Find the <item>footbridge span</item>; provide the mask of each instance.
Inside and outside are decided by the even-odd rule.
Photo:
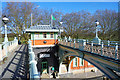
[[[79,57],[87,61],[96,67],[101,71],[108,77],[111,79],[118,79],[120,76],[119,77],[120,67],[120,56],[119,43],[115,43],[111,41],[110,43],[110,41],[106,43],[104,42],[106,41],[102,41],[101,44],[96,44],[92,42],[90,42],[87,40],[80,39],[78,40],[72,40],[74,41],[70,40],[71,41],[63,40],[59,41],[59,44],[57,45],[59,49],[58,48],[59,52],[58,50],[59,64],[60,64],[64,61],[68,62],[68,66],[67,64],[66,66],[69,72],[69,67],[70,61],[74,58],[69,58],[67,57],[71,56]]]

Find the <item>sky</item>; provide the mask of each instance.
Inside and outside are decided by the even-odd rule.
[[[79,11],[83,10],[88,11],[92,13],[93,13],[97,10],[99,9],[100,10],[106,10],[104,9],[114,10],[118,12],[118,2],[37,2],[37,5],[39,5],[41,9],[51,9],[61,11],[65,13],[69,13],[73,11]]]
[[[116,2],[120,1],[120,0],[0,0],[3,2],[11,2],[9,1],[14,2],[21,2],[25,1],[30,2]]]
[[[96,10],[106,10],[104,9],[112,10],[116,10],[114,11],[118,12],[118,2],[33,2],[37,5],[35,6],[39,6],[40,9],[53,9],[53,11],[61,11],[62,13],[66,13],[75,12],[83,10],[88,11],[91,13],[95,13]],[[2,7],[4,8],[2,8],[3,10],[6,5],[6,2],[2,2]]]

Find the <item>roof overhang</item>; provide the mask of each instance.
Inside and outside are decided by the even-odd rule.
[[[60,32],[58,31],[63,32],[63,30],[31,30],[27,29],[25,30],[27,33],[31,32]]]

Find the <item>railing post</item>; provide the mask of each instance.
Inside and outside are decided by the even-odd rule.
[[[93,41],[91,41],[91,52],[93,52]]]
[[[84,49],[84,48],[86,44],[86,40],[83,40],[83,51]]]
[[[0,61],[4,60],[3,59],[2,50],[2,45],[0,43]]]
[[[67,47],[67,42],[68,42],[66,37],[66,45]]]
[[[88,43],[88,40],[86,40],[86,43]]]
[[[108,39],[108,46],[110,46],[110,41]]]
[[[75,47],[75,42],[76,42],[74,38],[74,49]]]
[[[79,50],[80,48],[80,38],[79,40]]]
[[[101,56],[103,56],[103,45],[104,45],[102,41],[101,43]]]
[[[8,55],[7,46],[7,42],[5,42],[3,47],[7,58]]]
[[[70,38],[70,46],[71,48],[71,44],[72,40]]]
[[[116,43],[115,50],[115,58],[117,61],[117,57],[118,49],[118,43]]]

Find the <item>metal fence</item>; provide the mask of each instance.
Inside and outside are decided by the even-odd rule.
[[[116,60],[120,59],[120,41],[111,41],[101,40],[100,44],[97,44],[92,41],[87,40],[83,39],[69,39],[69,41],[66,37],[66,39],[63,39],[59,40],[60,45],[61,44],[75,48],[77,48],[81,50],[88,51],[93,53],[98,54],[102,56],[103,56],[115,59]]]

